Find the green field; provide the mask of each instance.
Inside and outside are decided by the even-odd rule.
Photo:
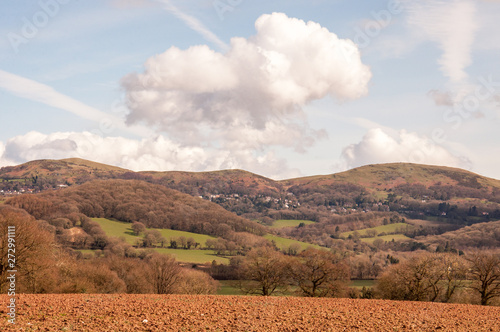
[[[92,220],[98,223],[106,234],[107,236],[112,237],[119,237],[117,238],[123,237],[127,243],[132,244],[130,245],[135,245],[140,238],[134,234],[131,228],[132,223],[127,223],[115,221],[103,218],[92,218]]]
[[[182,262],[198,264],[213,263],[211,262],[215,260],[219,264],[229,264],[229,259],[225,257],[217,256],[214,250],[192,250],[180,249],[160,248],[156,248],[155,251],[164,254],[169,254],[175,257],[177,261]]]
[[[361,238],[360,240],[367,243],[373,243],[375,240],[380,239],[384,241],[385,242],[391,242],[392,240],[397,241],[411,240],[410,239],[410,238],[402,234],[394,234],[390,235],[380,236],[368,238]]]
[[[162,248],[157,248],[156,251],[174,255],[178,261],[201,264],[215,260],[219,263],[223,263],[227,264],[230,261],[224,257],[216,256],[213,250],[191,250]],[[102,218],[93,218],[103,229],[107,236],[113,237],[124,238],[126,242],[135,246],[137,242],[141,237],[135,235],[132,231],[130,223],[121,222]],[[206,235],[167,229],[157,229],[167,240],[173,237],[179,237],[183,236],[187,238],[191,237],[203,247],[207,239],[215,239],[213,237]],[[295,240],[283,238],[275,235],[268,234],[263,237],[275,242],[276,246],[285,251],[290,245],[295,243],[300,245],[301,250],[305,250],[309,247],[317,248],[321,249],[323,247]]]
[[[395,224],[391,224],[379,226],[376,227],[363,229],[354,231],[344,232],[340,234],[341,237],[345,237],[346,238],[350,235],[354,234],[356,232],[361,236],[366,236],[366,235],[369,230],[373,230],[377,232],[377,234],[384,232],[387,233],[394,233],[398,231],[400,229],[407,227],[414,227],[410,225],[405,223],[393,223]]]
[[[219,287],[217,295],[245,295],[237,286],[237,281],[233,280],[219,280]],[[352,280],[349,285],[349,287],[356,288],[360,290],[364,287],[369,288],[374,287],[376,280]],[[284,295],[290,296],[297,295],[294,291],[298,288],[295,286],[291,286],[288,290]]]
[[[217,256],[214,250],[207,250],[193,249],[189,250],[183,249],[157,248],[150,248],[159,253],[164,254],[168,254],[174,256],[177,261],[184,263],[200,264],[211,263],[215,260],[219,264],[229,264],[229,259],[225,257]],[[90,254],[94,255],[96,251],[97,252],[102,252],[99,250],[76,250],[86,255]],[[137,250],[143,250],[142,248]]]
[[[314,223],[313,221],[305,220],[278,220],[274,221],[272,226],[269,226],[269,227],[274,229],[278,229],[286,227],[298,227],[301,223],[305,223],[303,224],[308,225]]]
[[[316,245],[299,241],[285,238],[281,237],[271,234],[267,234],[263,237],[270,241],[274,241],[277,247],[283,250],[285,250],[293,244],[299,244],[301,248],[301,250],[304,250],[308,248],[308,247],[312,247],[318,249],[324,249],[323,247]]]
[[[107,235],[113,237],[123,237],[127,243],[134,245],[141,237],[134,234],[131,228],[132,224],[123,222],[115,221],[103,218],[93,218],[93,220],[99,223],[99,224]],[[197,242],[204,246],[207,239],[215,239],[213,237],[206,235],[182,231],[166,229],[157,229],[162,235],[166,239],[182,237],[189,238],[193,238]],[[147,228],[147,230],[154,230],[151,228]]]
[[[351,280],[350,287],[362,289],[364,287],[369,288],[374,287],[376,281],[374,280]]]
[[[154,248],[154,250],[160,253],[173,255],[177,261],[198,264],[210,263],[215,260],[219,264],[227,264],[230,260],[225,257],[216,256],[214,250],[205,250],[193,249],[189,250],[181,249],[159,248]],[[134,246],[141,238],[133,233],[131,227],[131,223],[120,222],[102,218],[93,218],[103,229],[107,236],[113,237],[124,238],[126,242]],[[177,238],[182,236],[186,238],[192,238],[204,248],[206,239],[215,239],[213,237],[206,235],[167,229],[157,229],[168,241],[171,238]],[[80,252],[93,252],[88,250]],[[152,230],[150,227],[146,230]]]
[[[237,286],[235,281],[233,280],[219,280],[219,288],[217,292],[217,295],[245,295]]]
[[[75,250],[82,253],[83,254],[90,254],[94,255],[95,254],[95,250],[87,249],[77,249],[79,250]]]

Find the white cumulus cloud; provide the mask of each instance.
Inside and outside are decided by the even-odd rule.
[[[213,51],[207,46],[194,46],[184,51],[174,47],[146,61],[144,73],[133,73],[123,78],[122,84],[126,91],[129,110],[128,124],[144,123],[183,143],[204,142],[226,146],[241,145],[262,148],[272,145],[290,146],[302,150],[324,134],[310,128],[302,108],[306,103],[329,96],[341,101],[359,98],[367,93],[367,85],[371,77],[370,69],[361,62],[359,50],[352,41],[340,39],[333,33],[318,24],[288,17],[280,12],[262,16],[255,23],[257,34],[249,38],[232,38],[229,50],[225,53]]]
[[[345,168],[349,168],[372,164],[400,162],[407,162],[423,164],[466,168],[470,168],[470,161],[465,158],[456,156],[441,145],[438,144],[428,137],[422,136],[415,133],[409,133],[404,130],[399,131],[395,137],[390,135],[380,128],[376,128],[368,131],[360,142],[347,146],[342,153],[342,158]]]
[[[162,135],[150,138],[137,140],[120,137],[104,137],[88,132],[57,132],[48,135],[33,131],[26,134],[14,137],[4,143],[0,142],[0,166],[5,166],[18,164],[33,160],[44,159],[61,159],[75,157],[117,166],[136,171],[152,170],[157,171],[179,170],[188,171],[201,171],[239,168],[276,178],[293,177],[301,174],[297,171],[289,168],[284,160],[276,156],[272,151],[258,154],[250,149],[241,149],[234,151],[219,149],[206,149],[195,146],[183,146],[170,140]]]

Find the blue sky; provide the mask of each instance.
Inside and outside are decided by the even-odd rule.
[[[500,24],[500,2],[459,0],[445,1],[284,1],[214,0],[207,1],[99,0],[60,0],[20,1],[7,0],[0,3],[0,166],[13,165],[36,159],[83,158],[136,170],[176,170],[199,171],[240,168],[277,179],[336,172],[371,163],[410,162],[458,167],[500,179]]]

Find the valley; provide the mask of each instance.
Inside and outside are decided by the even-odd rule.
[[[472,256],[479,252],[487,259],[496,259],[500,245],[500,181],[457,169],[413,164],[387,164],[366,166],[341,173],[277,181],[240,170],[192,173],[188,172],[137,172],[77,159],[35,161],[0,169],[2,226],[9,220],[42,232],[43,236],[34,238],[40,249],[27,252],[22,264],[31,271],[20,278],[21,291],[40,293],[54,292],[203,293],[216,294],[221,283],[225,293],[240,294],[323,296],[362,298],[381,298],[473,303],[497,303],[500,281],[490,285],[491,296],[486,297],[459,281],[466,280],[469,286],[478,275],[459,272],[465,265],[474,270]],[[422,264],[432,264],[423,289],[394,294],[383,289],[382,279],[417,268]],[[172,283],[162,288],[154,281],[155,265],[173,268]],[[319,288],[310,289],[311,280],[303,281],[308,269],[317,270],[316,263],[328,277]],[[460,267],[453,279],[457,286],[449,293],[442,273],[451,259]],[[44,250],[48,253],[55,244],[58,249],[51,256],[39,261],[32,259]],[[242,280],[240,290],[231,289],[226,280]],[[67,268],[49,272],[48,266],[68,262]],[[185,283],[174,282],[181,275],[190,275]],[[271,286],[263,286],[267,279],[274,280]],[[442,281],[435,284],[434,277]]]

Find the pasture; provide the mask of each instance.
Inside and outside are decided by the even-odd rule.
[[[305,220],[275,220],[272,225],[273,226],[267,226],[273,229],[279,229],[287,227],[297,227],[301,224],[303,223],[305,225],[313,224],[314,223],[313,221]]]
[[[394,223],[392,224],[382,225],[380,226],[358,230],[346,232],[341,233],[340,236],[346,238],[350,236],[348,235],[353,235],[356,231],[361,237],[369,235],[370,232],[376,232],[376,234],[384,233],[389,234],[393,234],[401,232],[401,230],[405,229],[407,227],[414,227],[406,223]]]
[[[281,237],[271,234],[267,234],[263,237],[270,241],[274,242],[279,249],[284,250],[288,249],[292,244],[297,244],[300,246],[300,250],[304,250],[308,248],[308,247],[312,247],[318,249],[324,249],[324,248],[318,245],[308,243]]]
[[[92,220],[97,221],[107,235],[111,237],[123,237],[127,243],[135,246],[137,242],[141,237],[134,234],[131,227],[132,225],[131,223],[121,222],[103,218],[93,218]],[[215,239],[214,237],[206,235],[182,231],[167,229],[159,229],[147,228],[147,230],[158,230],[161,234],[167,241],[172,238],[180,238],[178,237],[192,238],[202,246],[204,246],[207,239]]]

